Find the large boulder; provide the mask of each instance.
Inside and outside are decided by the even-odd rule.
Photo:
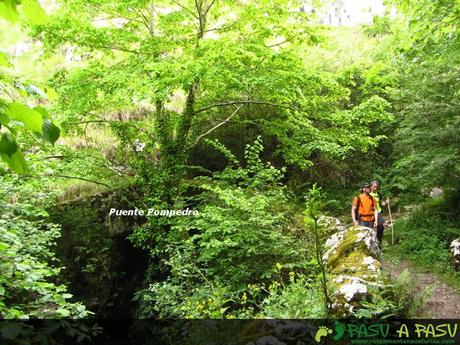
[[[327,238],[338,232],[346,230],[346,228],[340,221],[340,220],[334,217],[321,215],[318,220],[318,226],[322,229],[322,233],[321,237],[326,238]]]
[[[375,230],[361,226],[353,226],[338,232],[330,237],[325,243],[326,251],[323,257],[323,261],[329,274],[330,280],[332,286],[331,305],[332,314],[337,317],[342,317],[349,316],[355,307],[369,296],[369,286],[381,286],[380,259],[380,251]]]
[[[453,241],[452,242],[450,248],[453,254],[455,268],[458,270],[460,269],[460,238],[458,238]]]

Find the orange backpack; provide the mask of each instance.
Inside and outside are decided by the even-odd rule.
[[[360,215],[359,210],[361,203],[361,197],[362,193],[357,196],[354,197],[358,199],[356,210],[355,208],[355,219],[358,221],[360,219]],[[375,208],[374,202],[374,198],[373,197],[369,195],[369,196],[371,200],[372,208]]]

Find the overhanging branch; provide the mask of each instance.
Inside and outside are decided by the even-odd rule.
[[[80,177],[75,176],[61,175],[52,174],[48,175],[45,175],[45,176],[62,178],[73,179],[81,180],[87,182],[93,183],[95,184],[104,186],[110,189],[112,188],[112,187],[104,183],[88,179]]]
[[[255,104],[262,105],[266,105],[276,107],[285,108],[293,110],[302,111],[302,110],[296,107],[289,105],[275,103],[263,101],[251,100],[236,100],[234,101],[230,101],[219,103],[212,104],[208,106],[202,108],[195,111],[195,113],[203,112],[216,107],[221,107],[233,105]]]
[[[183,5],[177,1],[176,0],[172,0],[173,4],[174,3],[183,9],[189,12],[197,19],[199,19],[197,15],[196,15],[194,11],[193,11],[187,7]]]
[[[191,145],[186,148],[189,149],[193,147],[204,137],[221,126],[227,123],[232,117],[236,115],[239,110],[243,105],[244,104],[240,104],[232,114],[223,121],[218,124],[210,129],[206,132],[198,136],[194,143]]]
[[[66,123],[69,125],[78,125],[82,124],[97,123],[108,123],[115,122],[117,121],[105,120],[86,120],[88,121],[71,122]]]

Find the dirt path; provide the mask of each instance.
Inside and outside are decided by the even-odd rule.
[[[455,319],[460,318],[460,293],[439,280],[439,279],[434,273],[421,271],[411,266],[408,261],[395,258],[386,258],[384,253],[382,263],[383,271],[389,272],[392,278],[396,278],[407,268],[414,281],[416,282],[417,290],[421,292],[427,287],[431,285],[436,286],[423,311],[421,317],[448,319],[448,318]]]

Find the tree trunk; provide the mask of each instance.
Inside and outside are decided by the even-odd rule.
[[[196,95],[199,83],[198,77],[195,80],[189,88],[185,106],[180,122],[179,122],[176,139],[176,144],[178,148],[185,149],[188,137],[188,135],[192,125],[192,121],[195,114],[195,109]]]

